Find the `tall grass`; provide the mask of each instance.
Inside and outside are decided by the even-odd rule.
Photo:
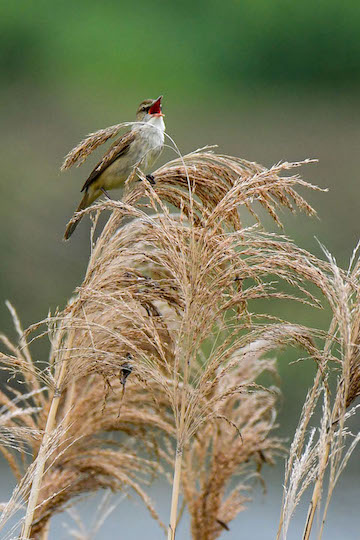
[[[286,237],[265,231],[260,223],[265,211],[280,226],[280,208],[299,209],[313,216],[314,210],[296,190],[298,186],[317,189],[289,171],[308,162],[280,163],[269,169],[238,158],[216,154],[206,148],[170,162],[153,173],[157,184],[152,187],[139,170],[128,180],[122,201],[106,200],[79,214],[92,214],[91,251],[85,278],[65,308],[23,331],[13,307],[11,311],[20,340],[14,344],[2,335],[4,350],[0,357],[4,371],[23,383],[24,393],[13,387],[0,393],[0,447],[19,482],[0,519],[0,528],[20,508],[27,508],[17,527],[22,526],[21,538],[47,539],[52,516],[68,507],[78,495],[108,488],[117,492],[135,491],[169,539],[173,540],[185,506],[190,514],[192,539],[205,540],[217,539],[248,502],[251,478],[261,476],[261,468],[287,452],[285,444],[274,434],[279,393],[276,363],[267,353],[292,345],[301,346],[317,364],[317,374],[302,411],[300,422],[289,451],[278,537],[286,537],[293,511],[307,487],[314,488],[303,538],[309,538],[323,489],[325,473],[330,471],[324,518],[335,484],[359,438],[357,434],[348,448],[343,442],[352,435],[346,428],[347,417],[355,413],[353,401],[360,392],[359,353],[359,264],[354,257],[349,271],[342,271],[328,254],[323,261],[298,247]],[[288,299],[321,308],[320,294],[330,305],[334,313],[328,334],[253,311],[258,299]],[[169,479],[170,521],[164,525],[149,495],[151,480],[160,474]],[[96,133],[82,144],[83,152],[67,156],[70,166],[116,132],[117,126],[110,132]],[[49,362],[40,362],[31,356],[32,341],[48,336],[50,345]],[[311,417],[322,395],[324,412],[321,425],[310,430]],[[101,211],[111,211],[110,219],[96,240],[97,219]],[[248,211],[259,224],[243,227],[243,211]],[[336,368],[337,391],[330,395],[328,380]],[[267,372],[268,387],[258,383]],[[319,295],[309,293],[316,285]]]

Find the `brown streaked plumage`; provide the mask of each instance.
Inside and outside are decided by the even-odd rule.
[[[161,110],[161,96],[155,100],[149,98],[140,103],[136,113],[136,121],[131,130],[120,137],[113,143],[103,157],[97,164],[85,182],[81,191],[85,192],[76,212],[83,210],[92,204],[100,195],[108,190],[121,187],[137,165],[146,169],[150,168],[159,156],[163,148],[165,127]],[[74,231],[81,218],[80,216],[76,221],[70,223],[65,230],[64,239],[68,239]]]

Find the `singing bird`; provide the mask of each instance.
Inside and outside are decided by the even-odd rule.
[[[84,194],[76,211],[83,210],[89,206],[103,193],[108,197],[107,190],[122,187],[126,180],[136,167],[140,167],[145,171],[149,170],[161,154],[163,148],[165,127],[161,105],[162,95],[156,99],[147,99],[141,102],[136,113],[136,121],[130,130],[115,141],[92,171],[81,190]],[[69,239],[82,217],[68,225],[65,231],[64,240]],[[153,177],[148,174],[148,179],[153,182]]]

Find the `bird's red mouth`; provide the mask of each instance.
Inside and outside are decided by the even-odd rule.
[[[163,96],[159,96],[159,98],[153,103],[148,112],[148,114],[155,116],[163,116],[163,114],[161,111],[161,101]]]

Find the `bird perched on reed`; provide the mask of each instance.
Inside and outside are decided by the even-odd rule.
[[[149,170],[161,153],[164,143],[165,126],[161,109],[162,95],[156,99],[147,99],[141,102],[136,113],[136,121],[130,130],[120,137],[113,143],[100,161],[95,167],[84,184],[81,190],[84,194],[76,211],[83,210],[89,206],[103,193],[108,197],[107,190],[121,187],[137,165],[145,171]],[[107,136],[107,130],[101,130],[91,135],[68,155],[61,170],[68,168],[77,160],[83,151],[83,158],[91,152],[84,149],[92,137],[96,141],[91,150],[112,136],[111,128],[107,128],[111,134]],[[72,221],[65,230],[64,239],[69,239],[82,217],[79,217],[76,221]],[[148,179],[153,183],[153,177],[148,175]]]

